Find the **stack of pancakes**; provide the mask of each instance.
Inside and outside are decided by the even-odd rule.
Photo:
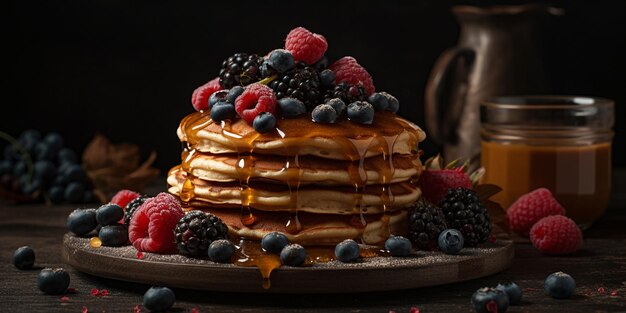
[[[365,243],[380,243],[390,235],[406,233],[407,206],[416,201],[421,192],[414,182],[422,171],[417,146],[426,136],[420,128],[390,112],[378,112],[372,125],[364,125],[342,120],[334,124],[314,123],[307,117],[280,120],[275,130],[261,135],[243,120],[214,122],[207,112],[195,112],[182,120],[177,132],[183,145],[182,164],[171,169],[168,175],[169,192],[179,197],[186,206],[210,212],[218,216],[228,225],[231,235],[259,240],[267,233],[277,231],[287,234],[291,242],[306,244],[335,244],[346,239],[359,239]]]

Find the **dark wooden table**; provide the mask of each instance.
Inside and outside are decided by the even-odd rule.
[[[585,233],[584,247],[573,255],[561,257],[544,256],[529,244],[517,244],[515,261],[511,268],[494,276],[462,283],[410,290],[361,294],[321,295],[267,295],[203,292],[175,289],[177,301],[171,312],[191,312],[194,307],[200,312],[390,312],[409,312],[411,307],[418,307],[421,312],[473,312],[469,302],[473,291],[484,286],[495,286],[498,282],[515,281],[524,289],[524,297],[522,306],[510,307],[507,312],[626,312],[626,169],[615,172],[611,207],[604,217]],[[150,286],[103,279],[80,273],[63,264],[61,257],[61,244],[66,216],[74,208],[70,206],[58,206],[28,205],[16,206],[0,205],[0,312],[81,312],[85,306],[89,312],[133,312],[136,305],[141,304],[143,294]],[[76,288],[76,293],[67,295],[70,302],[62,303],[59,296],[44,295],[36,287],[37,269],[22,271],[16,269],[10,262],[14,249],[28,244],[35,249],[37,256],[36,267],[65,267],[71,275],[71,287]],[[570,300],[555,300],[543,294],[543,282],[546,276],[555,271],[565,271],[575,278],[578,285],[576,295]],[[108,297],[93,296],[89,293],[93,288],[109,290]],[[350,281],[345,281],[345,290],[350,290]]]

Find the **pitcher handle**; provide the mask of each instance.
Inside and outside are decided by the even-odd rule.
[[[437,144],[442,145],[446,142],[456,141],[455,130],[458,125],[462,115],[464,102],[468,89],[468,80],[470,71],[474,61],[475,54],[472,49],[461,47],[454,47],[446,50],[442,53],[435,63],[432,70],[427,83],[425,93],[425,112],[426,122],[429,132],[429,136]],[[451,94],[449,99],[445,99],[444,94],[447,89],[451,93],[455,93],[453,98]],[[465,68],[452,65],[461,64],[459,61],[464,61]],[[456,69],[461,69],[460,73],[450,73]],[[454,84],[458,84],[457,90],[453,91]]]

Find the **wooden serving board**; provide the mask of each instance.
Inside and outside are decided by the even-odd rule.
[[[64,236],[63,247],[63,255],[65,262],[82,272],[97,276],[125,281],[190,289],[231,292],[274,293],[347,293],[405,289],[446,284],[474,279],[494,274],[511,266],[514,254],[513,242],[507,241],[500,241],[477,248],[465,248],[460,255],[448,255],[437,252],[417,252],[411,256],[402,258],[388,257],[363,258],[359,263],[343,263],[336,261],[316,264],[310,267],[281,267],[273,271],[270,276],[271,286],[267,289],[263,288],[263,279],[257,268],[215,263],[208,260],[190,258],[180,255],[163,255],[144,253],[142,259],[137,257],[137,251],[131,246],[90,248],[88,238],[80,238],[68,233]]]

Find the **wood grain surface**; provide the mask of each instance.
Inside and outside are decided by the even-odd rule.
[[[405,290],[332,295],[314,294],[291,295],[273,294],[234,293],[175,289],[177,301],[171,312],[191,312],[194,307],[200,312],[390,312],[409,312],[411,307],[419,307],[421,312],[473,312],[469,302],[473,291],[484,286],[495,286],[498,282],[515,281],[525,290],[522,306],[512,307],[506,312],[626,312],[626,170],[615,175],[611,210],[586,233],[583,249],[572,255],[556,257],[545,256],[528,244],[516,244],[514,262],[510,268],[498,274],[470,281],[439,286]],[[14,206],[0,204],[0,312],[81,312],[84,306],[91,312],[133,312],[135,306],[141,304],[143,294],[150,286],[101,278],[81,273],[62,261],[62,246],[66,217],[74,208],[70,206],[50,206],[36,205]],[[70,286],[78,291],[74,294],[69,294],[69,303],[61,303],[60,296],[43,295],[36,287],[37,269],[22,271],[16,269],[10,262],[14,249],[27,244],[35,249],[37,256],[36,265],[38,269],[45,267],[63,267],[69,271],[72,280]],[[563,271],[572,275],[577,281],[576,295],[568,300],[554,300],[543,294],[543,282],[546,276],[555,271]],[[105,298],[89,295],[92,288],[107,289],[110,293]],[[350,288],[354,281],[343,281],[344,288]],[[148,311],[140,306],[143,312]]]

